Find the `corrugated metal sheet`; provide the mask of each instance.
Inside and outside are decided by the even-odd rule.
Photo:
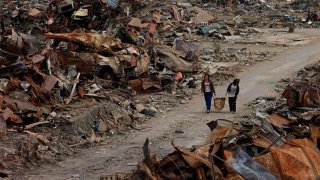
[[[266,167],[272,174],[280,179],[301,180],[314,180],[320,178],[320,154],[319,150],[310,140],[306,139],[295,139],[287,142],[287,144],[281,147],[272,149],[270,152],[255,159]]]

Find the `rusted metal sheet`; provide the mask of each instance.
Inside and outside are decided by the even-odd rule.
[[[193,159],[200,162],[201,163],[202,163],[208,167],[211,167],[211,165],[210,161],[207,160],[197,155],[186,150],[184,150],[177,146],[177,145],[173,139],[171,143],[174,148],[179,152],[180,152],[185,155],[188,156]]]
[[[311,180],[318,179],[320,176],[320,154],[319,150],[310,140],[306,139],[296,139],[290,140],[287,144],[281,147],[276,148],[272,148],[271,152],[257,158],[255,159],[262,164],[274,175],[280,179],[287,179],[298,180],[302,179]]]
[[[121,42],[119,39],[109,36],[105,34],[91,33],[66,33],[54,34],[48,33],[44,35],[48,38],[64,40],[68,40],[76,42],[78,42],[87,46],[98,49],[99,50],[106,50],[110,51],[114,48],[121,48]]]
[[[210,169],[214,169],[215,175],[216,176],[224,177],[222,175],[222,174],[221,170],[216,166],[212,166],[212,163],[208,160],[202,157],[195,153],[190,152],[190,151],[185,150],[177,146],[177,145],[173,139],[171,143],[176,150],[176,151],[180,152],[183,157],[188,157],[185,160],[188,162],[192,163],[188,165],[195,167],[199,166],[200,163],[205,165]]]
[[[288,119],[283,117],[276,113],[272,113],[268,120],[269,120],[270,123],[274,125],[280,127],[284,127],[282,126],[287,125],[291,122]]]
[[[312,167],[316,177],[319,179],[320,175],[320,150],[316,147],[314,143],[313,143],[308,139],[295,139],[288,141],[291,143],[298,146],[300,148],[301,148],[306,155],[306,159],[307,157],[309,164],[310,162],[310,167]]]
[[[272,153],[268,153],[264,155],[256,158],[254,159],[270,171],[276,178],[281,179],[281,173],[276,163],[274,162],[276,162],[274,156],[273,157]]]
[[[273,156],[279,161],[280,168],[283,175],[282,179],[315,179],[314,174],[306,156],[302,150],[303,149],[297,148],[296,148],[289,149],[279,149],[272,151]]]

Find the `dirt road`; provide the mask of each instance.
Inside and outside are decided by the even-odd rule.
[[[204,104],[202,96],[198,95],[189,104],[182,106],[177,110],[162,114],[158,117],[152,119],[146,124],[142,130],[133,132],[128,135],[118,136],[109,143],[96,147],[88,149],[78,154],[73,158],[60,162],[57,166],[48,165],[36,170],[31,170],[24,179],[44,179],[48,180],[55,179],[67,179],[76,174],[85,174],[86,179],[98,179],[100,175],[113,174],[116,172],[128,172],[128,170],[135,168],[134,164],[142,159],[141,147],[147,137],[151,140],[151,151],[161,156],[172,151],[170,140],[174,137],[180,146],[189,147],[204,144],[209,133],[209,128],[205,125],[209,121],[220,118],[235,120],[236,115],[229,113],[227,107],[221,112],[204,113]],[[249,102],[259,96],[271,95],[275,93],[273,90],[277,81],[283,78],[289,77],[293,73],[306,65],[317,61],[320,54],[320,41],[318,40],[308,45],[295,48],[291,48],[287,51],[278,55],[268,62],[261,63],[253,67],[249,67],[246,71],[236,75],[241,79],[240,84],[240,93],[238,102],[239,112],[244,104]],[[217,87],[217,96],[224,96],[226,86]],[[184,133],[176,133],[175,130],[180,130]]]

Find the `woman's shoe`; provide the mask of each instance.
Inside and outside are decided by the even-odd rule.
[[[211,111],[207,110],[207,114],[208,113]]]

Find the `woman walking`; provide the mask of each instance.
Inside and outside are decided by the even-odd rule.
[[[209,113],[211,109],[211,104],[213,96],[214,94],[215,96],[215,91],[212,81],[210,81],[209,76],[209,75],[207,72],[204,76],[204,78],[202,82],[201,83],[201,90],[202,96],[203,94],[205,99],[206,105],[207,113]]]
[[[235,113],[236,111],[236,103],[237,97],[239,93],[240,87],[239,89],[239,85],[240,79],[236,79],[231,83],[230,83],[227,89],[227,91],[226,95],[228,95],[229,105],[230,112]]]

